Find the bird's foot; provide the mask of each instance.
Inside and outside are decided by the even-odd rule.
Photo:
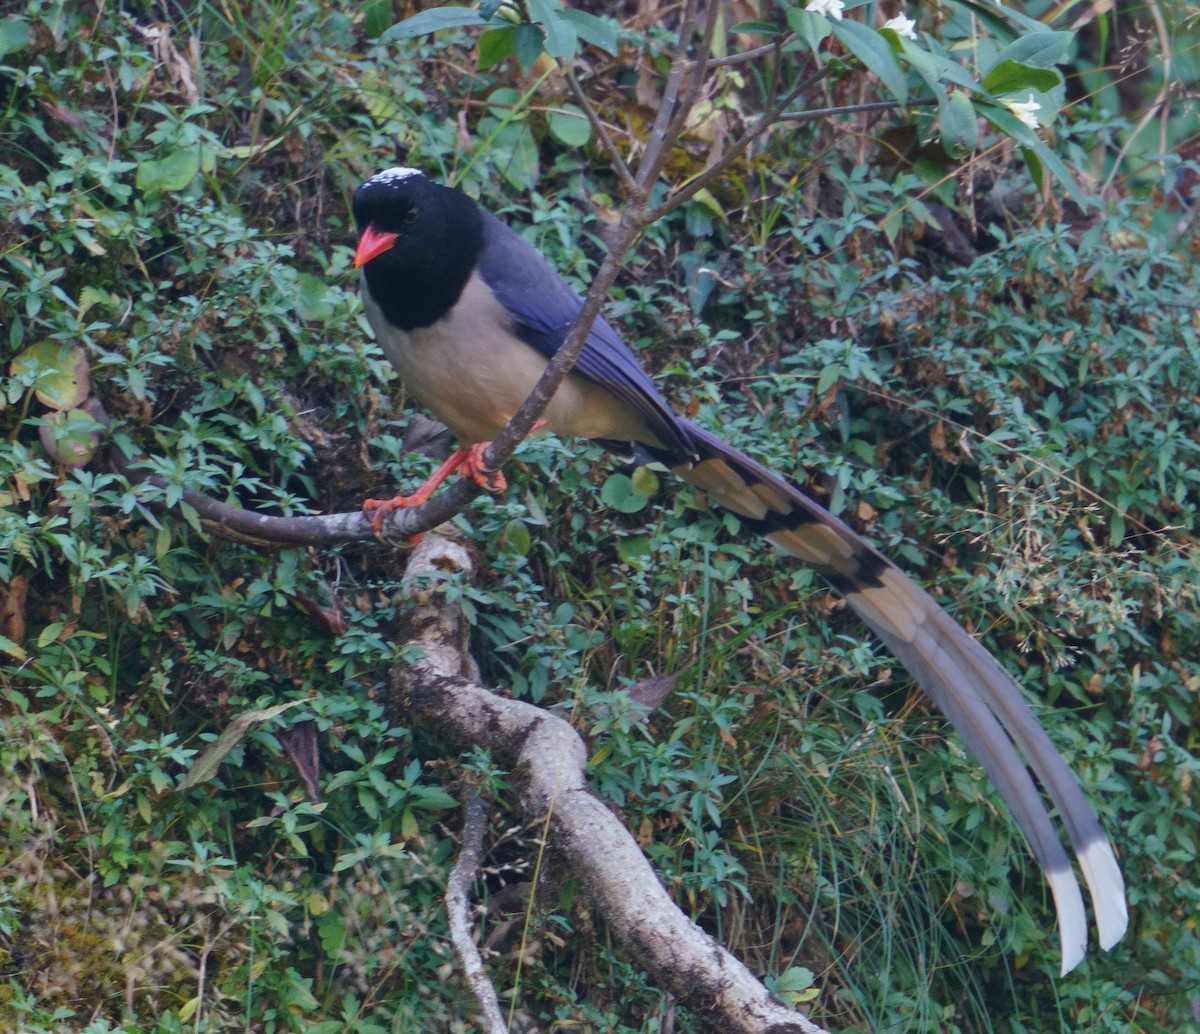
[[[502,472],[488,468],[483,460],[483,454],[491,443],[485,442],[457,449],[420,488],[410,495],[383,500],[368,499],[363,502],[363,512],[369,516],[372,529],[377,535],[382,531],[383,523],[387,515],[399,509],[416,507],[427,501],[455,470],[462,468],[462,475],[470,478],[475,484],[491,493],[499,493],[507,490],[507,482]],[[418,535],[413,541],[419,541]]]
[[[463,475],[471,478],[476,485],[493,494],[498,494],[507,490],[507,481],[502,472],[487,467],[484,460],[484,453],[491,443],[483,442],[474,445],[465,450],[466,454],[460,462]]]

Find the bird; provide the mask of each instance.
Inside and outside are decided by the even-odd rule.
[[[738,517],[743,527],[819,573],[888,648],[954,727],[1006,804],[1044,872],[1056,908],[1063,976],[1087,954],[1088,928],[1081,887],[1037,784],[1053,802],[1088,888],[1101,947],[1107,952],[1125,935],[1128,919],[1124,881],[1113,847],[1074,775],[1051,741],[1014,679],[932,596],[866,540],[799,487],[672,409],[612,325],[598,318],[575,365],[541,415],[544,428],[564,438],[594,439],[615,450],[660,463]],[[378,172],[355,189],[351,206],[358,233],[354,263],[359,268],[364,309],[377,341],[408,391],[453,432],[459,447],[433,478],[413,495],[367,503],[377,513],[422,501],[456,469],[493,491],[504,490],[503,476],[486,468],[483,452],[521,405],[574,324],[583,302],[534,246],[460,190],[436,181],[417,168],[395,167]]]

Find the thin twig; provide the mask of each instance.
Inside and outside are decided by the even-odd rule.
[[[485,461],[493,469],[498,469],[512,454],[529,432],[574,365],[586,344],[592,328],[623,264],[624,256],[647,224],[645,204],[636,200],[624,210],[613,241],[598,270],[574,324],[563,343],[558,349],[531,393],[486,452]],[[455,488],[468,481],[464,478]]]
[[[803,92],[828,74],[830,69],[826,67],[808,77],[796,86],[780,101],[770,106],[727,150],[720,159],[707,168],[696,177],[673,193],[663,202],[647,214],[647,224],[656,221],[677,208],[712,183],[758,138],[777,120],[781,112]]]
[[[486,829],[486,811],[481,798],[472,788],[464,791],[463,802],[464,818],[460,853],[447,881],[445,898],[448,916],[450,939],[462,964],[467,982],[483,1013],[486,1034],[509,1034],[495,989],[485,970],[482,959],[472,935],[469,917],[470,889],[482,859],[484,834]]]
[[[705,81],[715,32],[719,19],[721,8],[720,0],[712,0],[708,9],[700,43],[697,49],[698,56],[691,66],[683,95],[675,104],[674,111],[663,138],[666,145],[660,152],[656,168],[647,170],[644,179],[639,166],[639,181],[647,185],[655,181],[665,166],[671,150],[684,130]]]
[[[709,69],[745,63],[756,59],[778,50],[796,38],[792,33],[773,42],[723,57],[709,59],[706,64]]]
[[[638,189],[634,196],[647,197],[652,184],[665,161],[661,156],[669,152],[674,145],[674,140],[668,140],[667,130],[672,120],[681,83],[691,67],[687,54],[695,24],[696,6],[695,0],[689,0],[685,5],[671,66],[664,88],[657,115],[648,137],[636,177]]]
[[[567,81],[577,102],[585,114],[591,127],[607,153],[611,165],[626,191],[632,194],[637,190],[637,184],[630,169],[604,124],[580,85],[574,72],[568,69],[567,74]]]
[[[935,97],[907,102],[904,106],[898,100],[888,100],[872,101],[791,112],[783,112],[777,116],[776,121],[808,121],[833,116],[863,112],[887,110],[903,106],[910,107],[937,104]]]

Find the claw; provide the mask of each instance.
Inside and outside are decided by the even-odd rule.
[[[491,442],[476,444],[465,450],[466,454],[459,462],[463,469],[464,476],[469,476],[475,484],[489,492],[497,494],[507,490],[507,482],[502,472],[488,468],[484,462],[483,455]]]
[[[469,477],[478,486],[492,493],[499,493],[507,490],[507,482],[502,472],[488,468],[484,462],[483,455],[491,442],[482,442],[455,450],[430,478],[411,495],[399,496],[384,500],[368,499],[363,502],[363,512],[369,516],[372,529],[377,534],[381,533],[385,517],[398,509],[416,507],[426,502],[454,471],[461,467],[463,475]],[[418,535],[413,541],[419,541]]]

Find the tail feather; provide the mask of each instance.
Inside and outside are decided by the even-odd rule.
[[[1084,957],[1088,930],[1079,884],[1030,770],[1055,804],[1090,890],[1101,946],[1107,950],[1121,938],[1127,926],[1124,883],[1111,846],[1076,779],[1037,720],[1013,679],[974,638],[958,625],[933,598],[846,525],[796,487],[690,421],[681,421],[696,445],[699,460],[673,468],[677,474],[738,515],[764,538],[821,573],[887,646],[953,724],[1017,820],[1049,882],[1058,915],[1064,975]]]

